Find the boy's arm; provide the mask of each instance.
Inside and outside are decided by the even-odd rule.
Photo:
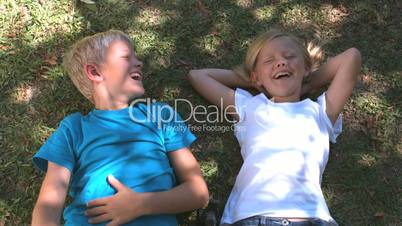
[[[32,216],[32,226],[41,226],[60,225],[61,214],[64,204],[70,178],[71,174],[67,168],[60,166],[51,162],[48,162],[48,167],[46,175],[42,184],[38,199],[34,208]]]
[[[330,81],[332,81],[326,93],[326,112],[332,122],[334,124],[342,110],[347,100],[350,96],[355,85],[361,68],[361,56],[359,52],[356,48],[351,48],[343,52],[332,58],[318,70],[311,75],[312,77],[307,87],[302,87],[311,90],[317,89]]]
[[[169,153],[170,160],[180,184],[168,192],[148,193],[147,197],[147,204],[145,207],[147,214],[168,213],[178,213],[204,207],[208,204],[209,196],[207,186],[203,178],[199,165],[197,161],[189,149],[186,147]]]
[[[201,69],[199,70],[191,70],[187,76],[189,81],[196,91],[210,102],[218,106],[221,106],[221,101],[222,99],[224,109],[229,106],[231,107],[227,109],[228,113],[233,115],[237,121],[238,120],[238,116],[234,107],[234,91],[232,88],[238,87],[251,88],[253,87],[250,81],[246,81],[232,71],[231,70],[217,69]]]
[[[111,221],[107,226],[120,225],[143,215],[158,214],[174,214],[187,211],[198,208],[204,207],[207,203],[209,198],[207,186],[202,176],[200,168],[198,163],[188,148],[183,148],[178,150],[170,152],[169,155],[172,165],[179,180],[180,184],[172,189],[167,191],[159,192],[138,193],[134,191],[122,184],[113,177],[108,177],[109,183],[118,191],[115,195],[108,197],[95,200],[88,203],[89,208],[86,212],[87,216],[92,217],[89,223],[98,223],[107,221]]]

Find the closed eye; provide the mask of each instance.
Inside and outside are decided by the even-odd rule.
[[[270,59],[267,59],[263,62],[266,63],[272,63],[274,61],[271,57]]]
[[[295,57],[295,55],[286,55],[285,58],[287,59],[291,59]]]

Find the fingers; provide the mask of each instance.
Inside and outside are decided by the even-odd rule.
[[[108,178],[108,181],[112,187],[116,189],[117,192],[122,190],[126,188],[126,186],[124,185],[119,181],[112,175],[108,175],[107,180]]]
[[[107,209],[106,206],[99,206],[101,207],[97,207],[89,209],[86,212],[85,210],[85,215],[89,217],[92,217],[100,215],[105,214],[107,213]]]
[[[109,197],[104,197],[106,198],[101,198],[93,200],[87,203],[87,208],[89,208],[93,207],[106,205],[109,199]]]
[[[88,222],[92,224],[96,224],[111,220],[111,216],[107,214],[103,214],[98,216],[97,216],[89,219]]]
[[[107,226],[119,226],[120,225],[118,221],[114,220],[109,223],[105,225]]]

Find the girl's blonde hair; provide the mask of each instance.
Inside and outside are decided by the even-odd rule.
[[[304,60],[306,66],[311,72],[317,70],[323,60],[324,56],[321,46],[317,45],[312,42],[308,42],[304,46],[300,40],[291,34],[276,29],[272,29],[257,37],[252,43],[248,49],[246,56],[242,65],[240,65],[234,68],[235,73],[246,81],[251,81],[251,74],[254,69],[256,65],[258,55],[266,43],[276,38],[283,37],[287,37],[291,39],[297,46],[301,52],[303,56]]]
[[[87,77],[84,71],[84,64],[94,64],[98,65],[103,64],[109,47],[112,42],[120,40],[122,41],[126,41],[129,45],[133,46],[131,39],[124,33],[120,31],[116,30],[109,30],[109,31],[98,33],[94,35],[86,37],[76,42],[64,56],[63,63],[63,67],[67,72],[70,78],[79,91],[88,99],[94,104],[93,95],[93,90],[91,81]]]

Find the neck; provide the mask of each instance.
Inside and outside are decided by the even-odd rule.
[[[122,109],[128,107],[128,103],[122,103],[114,102],[103,100],[101,100],[94,98],[95,106],[96,109],[101,110],[115,110]]]
[[[270,100],[275,103],[293,102],[297,102],[300,101],[300,96],[283,97],[273,96]]]
[[[282,91],[282,95],[270,95],[270,100],[275,103],[293,102],[297,102],[300,101],[301,97],[301,86],[297,88],[296,89],[283,92]],[[267,91],[268,92],[266,88],[265,91]],[[279,93],[276,94],[280,94],[280,91]]]
[[[128,107],[129,100],[128,97],[114,97],[100,89],[94,89],[93,96],[95,107],[96,109],[101,110],[116,110]]]

